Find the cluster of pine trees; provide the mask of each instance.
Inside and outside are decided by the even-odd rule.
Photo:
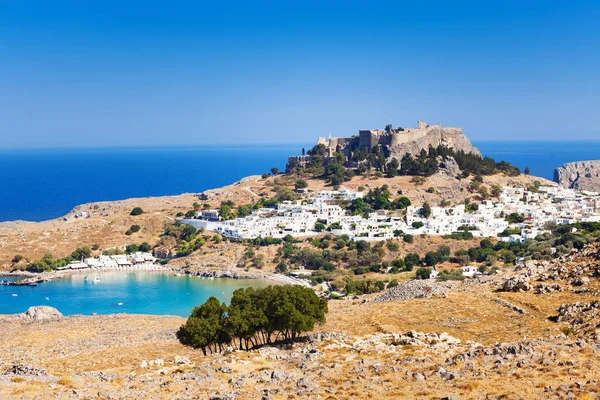
[[[318,297],[312,289],[296,286],[270,286],[265,288],[256,289],[252,288],[239,289],[235,291],[229,306],[214,297],[209,298],[203,305],[195,308],[186,322],[177,332],[177,336],[182,344],[202,349],[203,353],[221,351],[225,346],[233,345],[241,349],[246,349],[280,340],[289,340],[294,341],[304,332],[313,331],[315,323],[324,324],[327,311],[327,301]]]
[[[456,150],[442,145],[435,147],[431,146],[427,149],[422,149],[418,155],[405,154],[400,163],[394,158],[389,159],[388,155],[382,146],[376,146],[369,151],[365,148],[353,150],[349,159],[359,164],[356,169],[350,170],[345,167],[345,157],[340,151],[336,151],[331,157],[327,157],[327,150],[323,144],[319,144],[307,152],[310,157],[310,165],[309,172],[330,181],[335,185],[339,185],[345,180],[355,175],[361,175],[370,172],[372,168],[393,177],[398,174],[413,176],[430,176],[436,173],[440,167],[439,156],[442,160],[446,160],[450,157],[454,158],[465,177],[471,174],[476,175],[491,175],[500,172],[510,176],[520,175],[521,171],[505,161],[496,162],[491,158]]]

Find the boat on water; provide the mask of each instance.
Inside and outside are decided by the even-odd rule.
[[[118,302],[117,305],[119,306],[121,306],[125,303],[121,302]]]
[[[14,294],[13,292],[12,297],[16,297],[19,295],[15,293]]]
[[[32,287],[38,286],[38,283],[36,282],[30,282],[29,281],[28,286],[34,286]]]

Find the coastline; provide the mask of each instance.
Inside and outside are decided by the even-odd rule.
[[[75,270],[48,271],[40,273],[35,273],[24,271],[0,272],[0,277],[25,277],[18,282],[25,281],[24,285],[30,282],[45,282],[64,278],[68,276],[90,272],[98,273],[107,272],[119,272],[128,273],[143,272],[167,274],[171,273],[178,274],[183,274],[201,278],[224,279],[247,279],[270,280],[280,284],[297,285],[301,285],[307,287],[312,287],[309,283],[300,279],[278,274],[262,272],[257,274],[244,271],[240,272],[231,270],[226,270],[204,271],[190,272],[181,268],[164,266],[159,264],[152,263],[150,264],[144,264],[127,267],[107,268],[90,268]]]

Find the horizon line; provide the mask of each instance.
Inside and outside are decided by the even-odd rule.
[[[298,146],[307,146],[307,142],[239,142],[233,143],[217,142],[211,143],[200,143],[152,144],[144,145],[126,144],[112,145],[102,144],[96,145],[92,144],[86,145],[66,145],[44,146],[0,146],[0,151],[9,150],[54,150],[97,149],[154,148],[176,148],[213,147],[257,147]],[[551,143],[578,142],[600,142],[600,138],[594,138],[588,139],[584,138],[566,139],[490,139],[487,138],[483,139],[468,139],[473,143],[512,143],[519,142],[524,143],[528,142]]]

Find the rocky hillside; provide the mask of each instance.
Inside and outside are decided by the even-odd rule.
[[[593,160],[591,161],[581,161],[568,163],[558,168],[554,172],[554,180],[562,186],[574,189],[594,191],[600,191],[600,160]]]
[[[184,322],[183,318],[134,315],[61,317],[57,312],[32,312],[19,316],[0,316],[5,340],[0,341],[0,398],[183,398],[238,399],[318,398],[327,399],[365,398],[502,399],[591,399],[599,397],[600,339],[596,332],[598,324],[598,266],[600,243],[594,243],[585,249],[555,261],[533,262],[495,276],[450,284],[427,281],[427,286],[405,283],[384,294],[330,302],[327,323],[300,343],[267,346],[247,352],[229,348],[218,354],[203,356],[201,351],[182,346],[175,337],[176,330]]]

